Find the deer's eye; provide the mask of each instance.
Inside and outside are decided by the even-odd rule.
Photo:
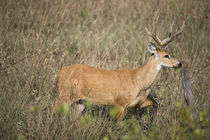
[[[164,57],[169,59],[169,55],[165,55]]]

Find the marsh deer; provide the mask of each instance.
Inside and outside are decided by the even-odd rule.
[[[146,63],[138,68],[133,69],[131,68],[125,68],[114,70],[109,70],[80,64],[76,64],[67,66],[60,70],[57,76],[57,87],[58,95],[55,101],[55,106],[64,102],[71,105],[72,104],[79,100],[86,100],[99,105],[112,105],[120,108],[116,116],[118,121],[122,119],[124,112],[127,107],[137,107],[142,108],[150,106],[153,106],[155,111],[153,115],[156,115],[157,107],[157,103],[153,100],[147,98],[150,92],[150,86],[154,81],[160,71],[161,67],[170,67],[174,68],[181,67],[181,63],[170,55],[165,50],[166,46],[178,36],[182,32],[184,28],[184,23],[181,28],[177,29],[175,33],[172,33],[172,25],[168,39],[160,40],[156,33],[155,25],[152,32],[145,28],[148,35],[150,39],[154,39],[161,48],[158,48],[150,41],[147,46],[148,51],[152,54]],[[78,104],[83,109],[85,108],[80,104]]]

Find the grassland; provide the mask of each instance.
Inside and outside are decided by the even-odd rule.
[[[74,0],[0,0],[0,99],[0,139],[102,139],[106,140],[111,139],[202,139],[210,139],[209,127],[210,103],[210,82],[209,78],[210,72],[210,57],[209,53],[210,49],[210,19],[210,2],[206,0],[175,0],[171,1],[167,0],[97,0]],[[141,110],[136,109],[128,112],[126,119],[118,123],[109,115],[112,110],[108,107],[102,106],[95,109],[86,104],[88,109],[82,116],[75,121],[73,114],[64,108],[63,113],[53,113],[51,106],[56,96],[56,92],[55,81],[57,72],[64,66],[76,63],[80,63],[108,69],[114,69],[126,67],[130,67],[135,68],[145,63],[150,54],[147,51],[146,46],[148,42],[144,28],[147,27],[151,28],[154,11],[159,9],[161,13],[158,25],[158,35],[162,38],[167,36],[169,27],[172,21],[173,15],[175,18],[175,25],[181,25],[184,20],[187,23],[183,34],[168,47],[168,51],[179,60],[183,62],[184,67],[188,69],[191,78],[192,90],[196,98],[196,105],[199,116],[195,123],[188,119],[189,111],[184,104],[183,92],[181,80],[180,70],[166,69],[162,69],[156,81],[152,86],[152,94],[158,103],[158,114],[156,122],[147,130],[142,129],[145,123],[149,121],[151,109]]]

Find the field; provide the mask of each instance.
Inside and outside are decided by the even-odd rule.
[[[210,114],[210,57],[210,16],[210,2],[207,0],[158,0],[88,0],[39,0],[35,1],[31,0],[0,0],[0,100],[0,139],[91,139],[101,139],[105,140],[126,139],[143,139],[147,140],[152,139],[177,139],[210,139],[210,122],[209,118]],[[151,117],[150,112],[152,108],[142,110],[136,109],[127,111],[124,121],[118,122],[114,119],[115,111],[112,107],[91,105],[88,101],[85,104],[87,109],[81,117],[77,118],[71,112],[69,107],[65,105],[61,106],[59,111],[53,112],[52,105],[56,96],[56,88],[55,84],[57,72],[64,66],[79,63],[107,69],[115,69],[128,67],[132,68],[136,68],[145,63],[150,55],[146,48],[148,40],[145,30],[145,27],[151,28],[154,12],[160,9],[160,16],[158,26],[158,34],[162,40],[168,35],[169,28],[173,18],[175,19],[175,26],[181,25],[184,20],[186,25],[183,33],[174,41],[168,47],[167,51],[183,63],[183,67],[189,71],[192,90],[195,97],[195,102],[198,115],[197,120],[193,121],[189,119],[189,110],[186,106],[184,100],[181,79],[180,69],[171,69],[163,68],[151,88],[152,90],[151,94],[158,103],[158,108],[157,119],[148,129],[144,129],[144,127]]]

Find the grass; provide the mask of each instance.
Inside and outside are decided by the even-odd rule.
[[[209,61],[209,43],[209,2],[204,0],[194,0],[190,2],[186,0],[169,1],[165,0],[157,1],[153,0],[111,1],[88,1],[80,0],[76,1],[66,0],[41,0],[37,1],[27,0],[20,0],[16,1],[10,0],[2,0],[0,3],[0,75],[1,79],[0,86],[0,139],[7,139],[102,139],[106,140],[111,139],[209,139],[209,115],[210,105],[209,90],[210,85],[209,76],[210,72]],[[199,113],[198,119],[194,122],[187,120],[188,110],[184,104],[180,71],[171,69],[162,69],[156,81],[152,86],[152,94],[158,103],[158,114],[156,122],[151,126],[150,130],[142,130],[145,123],[149,121],[150,116],[149,109],[143,110],[132,110],[127,113],[127,119],[118,123],[109,115],[112,111],[111,107],[102,106],[95,109],[91,107],[80,118],[75,121],[75,117],[68,110],[58,113],[53,113],[51,106],[56,96],[55,78],[57,73],[63,66],[78,63],[85,64],[108,69],[114,69],[126,67],[130,67],[135,68],[145,63],[149,55],[146,48],[148,41],[144,28],[147,27],[151,28],[154,12],[159,8],[161,13],[158,25],[158,35],[163,39],[167,34],[174,14],[176,25],[181,25],[184,20],[187,23],[184,31],[180,37],[169,46],[168,51],[179,60],[183,62],[184,66],[190,73],[192,86],[192,90],[196,98],[196,106]]]

